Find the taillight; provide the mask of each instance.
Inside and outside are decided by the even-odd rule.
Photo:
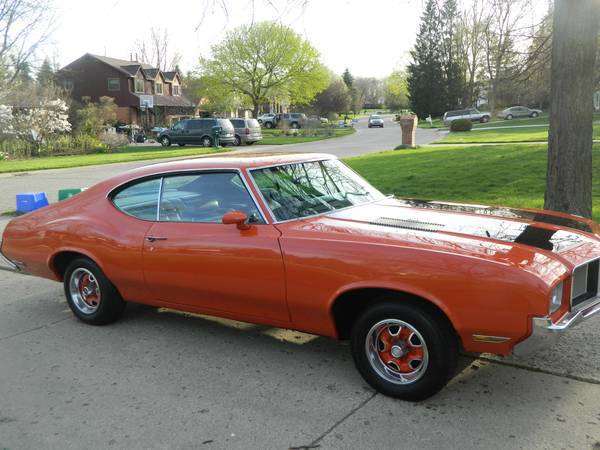
[[[248,135],[250,134],[250,130],[249,128],[245,128],[245,134]]]

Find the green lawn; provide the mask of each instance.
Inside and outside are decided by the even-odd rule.
[[[350,128],[333,128],[333,135],[325,135],[325,134],[314,136],[304,136],[300,135],[296,136],[291,136],[279,135],[282,130],[270,130],[266,129],[262,130],[263,138],[259,145],[276,145],[291,144],[309,142],[345,136],[354,133],[356,129],[348,127]]]
[[[542,126],[538,127],[516,128],[506,128],[486,130],[478,130],[475,128],[469,132],[451,132],[443,139],[437,142],[437,144],[454,143],[497,143],[520,142],[534,142],[547,141],[548,133],[548,128]],[[600,122],[593,125],[593,133],[594,139],[600,139]]]
[[[199,147],[187,147],[172,146],[168,148],[156,147],[127,146],[109,153],[100,153],[83,155],[41,157],[37,158],[13,160],[0,160],[0,173],[30,171],[63,168],[125,162],[201,155],[234,150],[237,147],[227,147],[219,149]],[[344,129],[334,129],[333,136],[274,136],[278,131],[263,130],[264,140],[260,143],[264,145],[290,144],[307,142],[344,136],[356,132],[352,127]]]
[[[0,173],[30,171],[48,169],[65,168],[83,166],[104,164],[142,160],[147,160],[188,156],[195,156],[219,152],[229,151],[232,147],[217,149],[213,148],[191,147],[178,147],[178,146],[166,148],[160,147],[137,147],[131,146],[109,153],[82,155],[45,157],[17,160],[6,160],[0,161]]]
[[[513,145],[477,146],[462,148],[443,146],[429,146],[414,150],[391,151],[346,159],[348,164],[383,192],[405,197],[537,208],[542,208],[543,202],[547,158],[546,145]],[[593,197],[594,219],[600,222],[600,145],[596,144],[593,151],[594,160]]]

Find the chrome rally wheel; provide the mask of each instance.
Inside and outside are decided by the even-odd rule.
[[[101,292],[98,282],[92,272],[84,268],[76,268],[71,274],[69,284],[69,291],[73,304],[78,310],[84,314],[92,314],[97,311],[101,300]]]
[[[408,299],[398,294],[389,294],[373,298],[373,305],[365,309],[357,318],[353,324],[350,333],[352,355],[357,369],[367,383],[380,393],[393,397],[411,401],[420,401],[433,395],[441,389],[453,376],[458,356],[458,338],[449,320],[434,306],[417,299]]]
[[[115,321],[122,313],[126,304],[116,288],[95,262],[87,258],[81,257],[70,262],[63,273],[65,295],[69,306],[76,317],[84,322],[95,325],[102,325]]]
[[[428,366],[428,353],[427,346],[423,337],[415,327],[403,321],[394,319],[385,319],[373,325],[367,335],[365,342],[365,349],[370,363],[374,371],[387,381],[397,384],[408,384],[413,383],[422,377]]]

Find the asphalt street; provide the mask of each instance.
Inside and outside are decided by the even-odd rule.
[[[129,304],[122,321],[103,327],[88,326],[76,320],[67,307],[61,285],[54,282],[0,271],[0,448],[19,449],[119,448],[284,449],[292,448],[353,449],[421,448],[555,448],[600,449],[600,317],[586,322],[567,335],[556,346],[526,358],[461,357],[460,372],[442,392],[427,401],[416,404],[391,399],[375,393],[356,373],[347,344],[307,334]],[[89,184],[139,163],[31,173],[27,176],[0,178],[2,203],[17,188],[33,189],[51,180],[57,186],[84,180]],[[360,130],[351,137],[322,142],[329,150],[312,148],[308,151],[353,152],[355,140],[371,133],[379,139],[395,128]],[[0,232],[9,219],[0,217]]]

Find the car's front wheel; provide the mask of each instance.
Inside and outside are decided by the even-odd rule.
[[[204,137],[203,137],[201,141],[201,145],[204,147],[211,147],[213,144],[212,138],[206,136]]]
[[[537,112],[533,112],[531,115],[532,118],[537,118],[539,114]]]
[[[160,141],[161,145],[165,147],[169,147],[171,144],[171,140],[166,136],[165,136],[160,139]]]
[[[481,116],[480,123],[485,123],[489,122],[490,119],[489,116],[483,116],[482,118]]]
[[[64,291],[70,308],[77,318],[89,324],[102,325],[115,321],[120,317],[126,305],[116,288],[105,275],[96,263],[86,258],[81,258],[73,261],[69,264],[64,274]]]
[[[505,118],[507,120],[511,120],[513,119],[513,115],[512,114],[508,114]]]
[[[351,337],[351,348],[356,367],[367,383],[380,392],[389,396],[411,401],[420,401],[433,395],[443,388],[453,375],[457,364],[458,349],[456,336],[447,321],[432,308],[428,308],[414,302],[397,299],[380,303],[366,310],[354,324]]]
[[[265,128],[269,129],[273,128],[273,123],[271,122],[265,122],[264,125]]]

